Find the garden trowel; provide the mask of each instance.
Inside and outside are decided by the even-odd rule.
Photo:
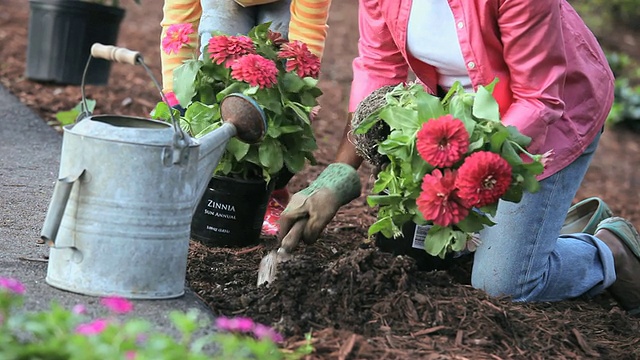
[[[257,287],[265,283],[271,283],[275,280],[278,266],[279,263],[289,260],[294,256],[290,252],[297,247],[308,220],[307,218],[301,218],[294,224],[289,232],[283,239],[279,248],[271,251],[262,259],[259,266],[258,274]]]

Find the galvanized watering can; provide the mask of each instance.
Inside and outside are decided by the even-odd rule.
[[[196,141],[185,134],[172,115],[172,124],[143,118],[114,115],[92,115],[87,111],[83,76],[82,95],[85,111],[74,124],[65,126],[61,153],[59,175],[40,235],[51,247],[46,282],[57,288],[92,296],[119,296],[135,299],[161,299],[181,296],[184,292],[189,241],[192,215],[230,139],[235,136],[248,143],[260,141],[266,131],[266,118],[260,107],[250,99],[240,94],[229,95],[220,104],[224,125]],[[157,82],[137,52],[117,47],[94,44],[87,66],[93,57],[143,66],[166,101]]]

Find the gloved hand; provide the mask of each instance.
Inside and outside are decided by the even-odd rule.
[[[307,244],[315,242],[324,228],[333,218],[340,207],[348,203],[359,196],[361,191],[361,183],[357,172],[352,166],[342,163],[332,163],[308,187],[298,192],[291,197],[288,205],[282,213],[280,220],[280,231],[278,237],[281,242],[279,253],[289,253],[296,248],[301,239]]]

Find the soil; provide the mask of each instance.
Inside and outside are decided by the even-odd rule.
[[[265,239],[259,246],[238,249],[210,248],[198,243],[191,243],[187,281],[216,314],[247,316],[274,326],[286,336],[285,347],[292,349],[304,342],[305,333],[311,332],[315,352],[306,359],[581,359],[587,358],[640,359],[640,320],[628,317],[606,293],[591,299],[578,299],[554,303],[523,304],[488,296],[470,286],[471,256],[459,258],[446,270],[426,272],[418,270],[412,258],[380,252],[367,238],[366,231],[376,214],[367,206],[364,195],[342,209],[315,245],[303,247],[296,255],[297,260],[281,265],[278,280],[269,286],[256,287],[258,262],[274,245],[274,239]],[[357,0],[334,1],[331,13],[329,36],[320,84],[324,94],[321,99],[322,110],[314,125],[320,149],[316,153],[319,163],[294,177],[288,188],[293,192],[307,185],[333,158],[346,116],[346,104],[351,78],[351,60],[357,52]],[[30,4],[22,0],[2,0],[3,10],[0,14],[0,82],[52,126],[59,129],[54,113],[72,108],[80,99],[80,87],[40,83],[24,78]],[[609,128],[603,135],[600,146],[576,199],[595,196],[605,199],[615,213],[640,225],[639,184],[640,152],[637,133]],[[97,100],[96,113],[147,115],[158,100],[158,93],[142,68],[112,64],[109,86],[87,86],[87,96]],[[159,44],[161,1],[144,1],[141,7],[129,2],[117,45],[140,51],[156,76],[160,77]],[[613,49],[634,49],[636,34],[626,30],[622,36],[601,36],[603,44]],[[366,166],[359,171],[368,191],[372,183],[371,168]]]

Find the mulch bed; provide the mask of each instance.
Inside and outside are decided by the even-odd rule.
[[[375,211],[367,207],[364,196],[344,208],[315,245],[302,247],[293,261],[280,265],[278,278],[273,284],[256,287],[259,260],[275,245],[274,239],[266,239],[254,248],[212,248],[193,242],[189,254],[188,280],[191,287],[216,314],[249,316],[260,322],[274,326],[286,336],[285,348],[293,349],[303,343],[305,335],[311,331],[315,352],[306,359],[580,359],[588,358],[640,359],[640,320],[629,318],[606,293],[594,299],[579,299],[554,303],[523,304],[489,296],[469,286],[471,257],[458,258],[446,271],[418,271],[413,258],[380,252],[367,238],[366,229],[375,219]],[[357,31],[356,17],[357,1],[334,2],[321,82],[323,110],[314,125],[320,148],[316,155],[320,163],[295,176],[289,187],[292,192],[301,189],[331,161],[346,118],[346,102],[351,79],[350,63],[356,51]],[[24,78],[29,5],[24,0],[4,0],[0,31],[0,82],[55,128],[55,112],[72,108],[80,99],[80,87],[38,83]],[[605,199],[616,213],[640,223],[640,196],[637,191],[640,156],[637,134],[610,130],[604,133],[601,145],[577,198],[598,195]],[[144,70],[114,63],[108,87],[87,86],[88,97],[98,100],[97,113],[120,113],[144,116],[152,110],[159,97]],[[141,7],[129,6],[121,31],[119,45],[140,51],[159,78],[159,23],[162,15],[160,2],[144,1]],[[366,190],[372,187],[371,169],[365,166],[360,172]]]

